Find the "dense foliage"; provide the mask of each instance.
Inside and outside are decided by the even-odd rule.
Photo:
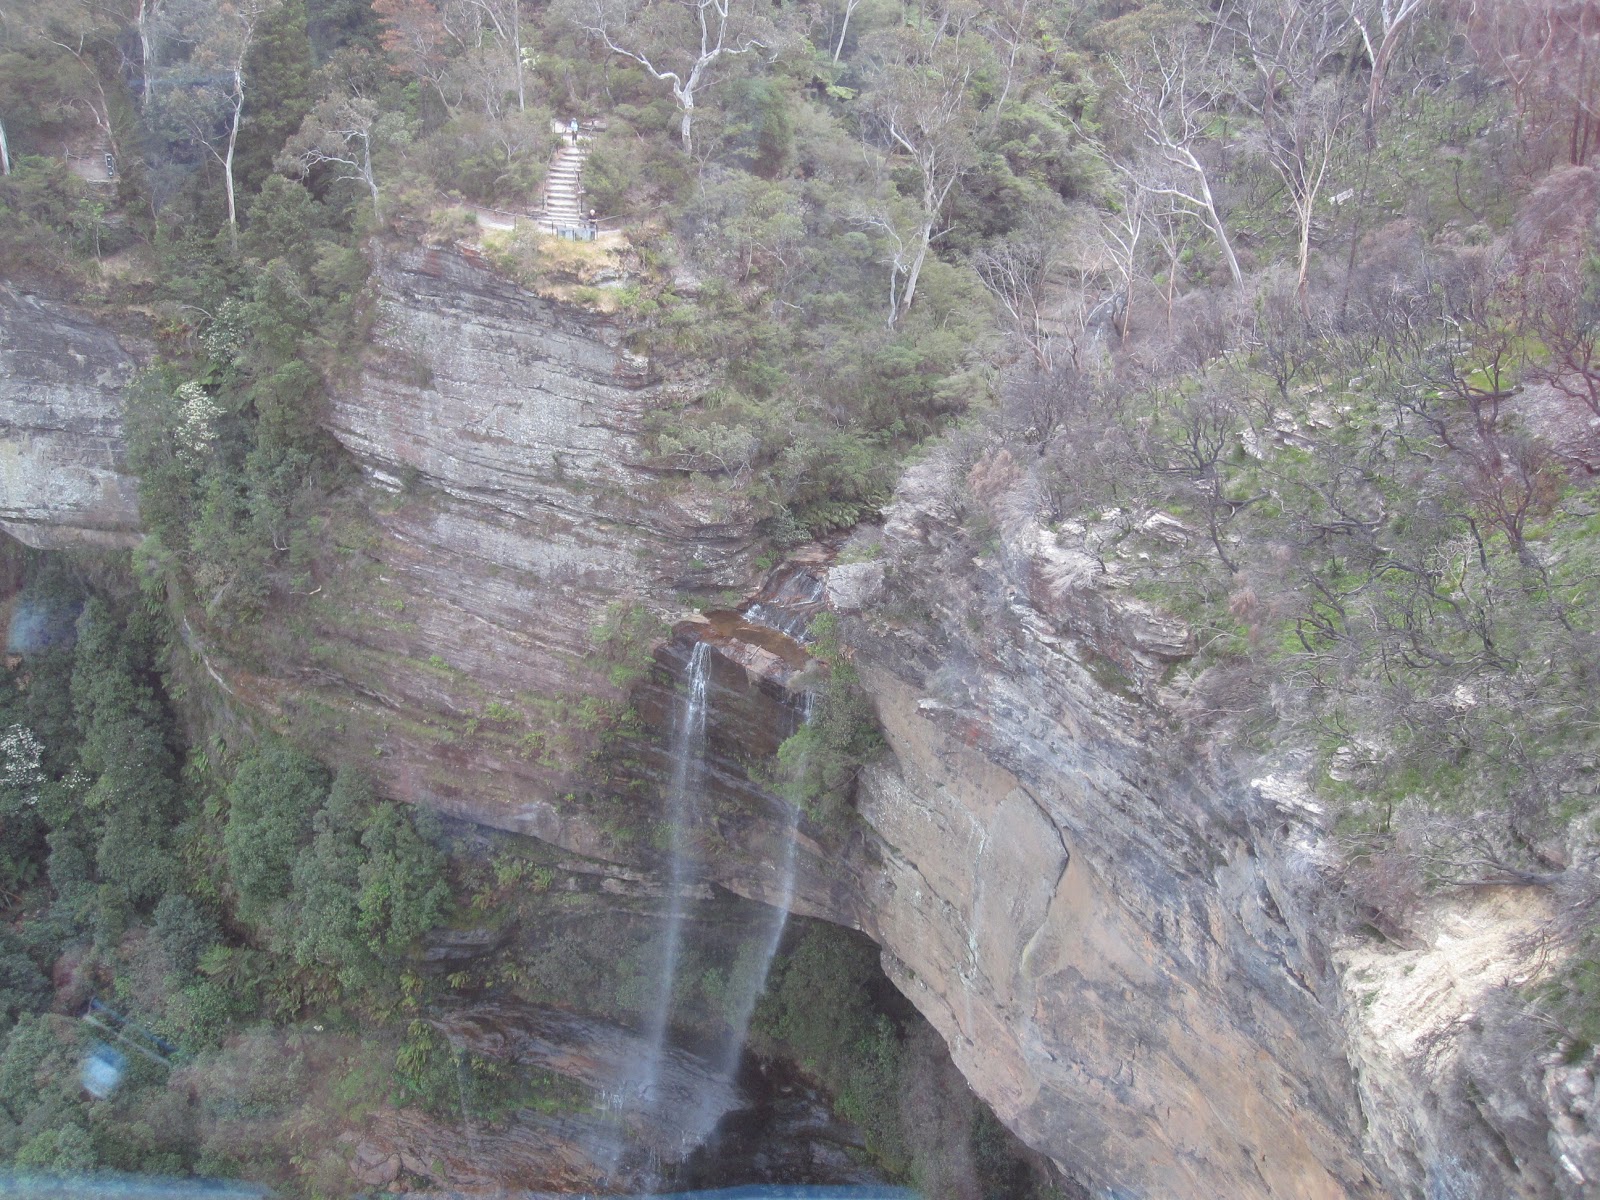
[[[313,1012],[346,1011],[381,1023],[416,1009],[409,964],[419,936],[443,919],[449,899],[437,832],[427,820],[375,800],[361,776],[344,770],[331,783],[320,764],[270,740],[225,764],[183,745],[162,669],[169,634],[162,615],[136,602],[92,594],[61,560],[39,559],[14,603],[13,640],[25,643],[0,680],[1,875],[13,918],[0,939],[0,1105],[0,1153],[19,1167],[77,1171],[99,1168],[169,1173],[197,1170],[287,1177],[293,1145],[278,1130],[284,1102],[241,1144],[231,1116],[260,1071],[240,1061],[240,1035],[264,1036]],[[79,1085],[81,1064],[101,1044],[123,1059],[127,1076],[109,1100],[93,1100]]]

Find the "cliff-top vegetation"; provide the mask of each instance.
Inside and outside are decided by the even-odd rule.
[[[1600,9],[1588,2],[1440,0],[827,0],[814,4],[744,0],[0,0],[0,272],[147,321],[156,355],[128,399],[129,452],[149,533],[133,560],[143,591],[79,617],[76,646],[12,667],[7,771],[5,888],[41,906],[0,961],[10,1038],[0,1060],[7,1152],[30,1166],[155,1160],[211,1169],[210,1149],[124,1148],[73,1097],[29,1092],[55,1045],[40,964],[82,944],[120,996],[162,1009],[165,1035],[209,1048],[241,1023],[287,1021],[326,1001],[395,1020],[413,1015],[403,966],[444,900],[393,871],[430,881],[443,869],[418,824],[288,748],[265,746],[196,767],[155,682],[161,613],[185,615],[244,654],[261,617],[296,611],[368,502],[357,472],[321,424],[329,388],[359,363],[377,319],[365,250],[388,242],[481,243],[494,268],[613,318],[657,372],[694,384],[651,418],[652,464],[751,501],[773,551],[874,520],[907,462],[941,440],[963,467],[944,502],[965,521],[971,559],[1000,556],[1017,511],[1097,564],[1099,581],[1185,617],[1198,651],[1143,693],[1172,703],[1191,734],[1245,757],[1301,752],[1336,821],[1341,862],[1325,879],[1344,914],[1397,941],[1432,889],[1494,885],[1553,889],[1573,962],[1519,1000],[1569,1050],[1600,1042],[1595,730],[1600,328],[1597,264]],[[576,119],[586,136],[585,204],[629,231],[625,255],[543,247],[470,227],[473,209],[532,211],[560,130]],[[833,746],[792,748],[796,793],[829,809],[873,737],[841,687]],[[445,1077],[431,1033],[410,1038],[416,1076]]]

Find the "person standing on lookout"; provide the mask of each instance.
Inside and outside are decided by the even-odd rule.
[[[578,118],[574,117],[569,120],[569,133],[575,144],[579,131],[579,123]]]

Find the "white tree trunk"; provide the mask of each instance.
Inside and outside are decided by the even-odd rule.
[[[834,64],[838,64],[849,25],[853,13],[862,0],[847,0],[844,18],[832,59]]]
[[[907,273],[906,283],[900,297],[899,312],[908,311],[913,304],[919,280],[931,243],[934,220],[930,218],[925,220],[920,227],[916,250]],[[895,323],[892,319],[891,326]]]
[[[685,93],[680,96],[679,100],[682,111],[680,127],[682,145],[686,156],[692,152],[692,123],[694,111],[694,101],[692,93]]]
[[[375,220],[382,221],[379,196],[379,190],[372,165],[370,132],[361,135],[363,151],[363,161],[362,165],[363,177],[369,188],[374,209]]]
[[[1206,172],[1196,156],[1186,148],[1179,148],[1178,153],[1182,161],[1194,174],[1198,186],[1196,195],[1186,198],[1199,207],[1207,224],[1211,229],[1224,255],[1233,284],[1237,287],[1243,287],[1242,272],[1226,232],[1225,226],[1215,206]]]
[[[512,47],[516,62],[517,100],[519,112],[525,112],[525,83],[522,45],[520,37],[520,8],[521,0],[512,0],[511,26],[512,30]]]
[[[3,121],[0,121],[0,175],[9,176],[11,169],[9,150],[4,128]]]
[[[154,50],[150,27],[156,17],[160,0],[140,0],[135,22],[140,45],[141,59],[140,65],[141,79],[141,90],[140,99],[141,109],[148,109],[151,89],[151,73]]]
[[[235,184],[233,165],[237,138],[241,122],[244,93],[241,56],[239,67],[234,71],[234,87],[232,113],[226,151],[222,163],[223,167],[231,248],[236,252],[238,247],[238,238]]]
[[[1207,218],[1225,258],[1233,285],[1242,289],[1244,283],[1241,269],[1220,217],[1211,201],[1207,189],[1206,206]]]

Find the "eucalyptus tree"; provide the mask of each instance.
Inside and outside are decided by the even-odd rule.
[[[1302,313],[1309,316],[1308,281],[1311,231],[1319,199],[1352,111],[1342,70],[1335,69],[1342,54],[1353,49],[1354,23],[1344,0],[1227,0],[1216,17],[1219,28],[1230,36],[1239,55],[1255,67],[1255,84],[1235,88],[1235,97],[1259,117],[1265,158],[1283,183],[1296,219],[1298,258],[1297,293]]]
[[[1214,32],[1209,39],[1190,34],[1151,39],[1145,48],[1125,58],[1112,59],[1112,67],[1121,84],[1124,102],[1147,152],[1115,163],[1119,170],[1135,179],[1145,192],[1192,213],[1211,230],[1235,286],[1243,287],[1243,276],[1216,199],[1212,183],[1213,170],[1202,154],[1212,140],[1221,100],[1229,90],[1227,57]]]
[[[523,42],[521,0],[465,0],[466,5],[475,18],[493,33],[493,41],[504,50],[504,56],[508,58],[513,76],[518,111],[526,111],[527,105],[526,71],[531,64],[532,50]]]
[[[380,191],[375,164],[375,151],[384,115],[377,102],[361,94],[337,90],[320,101],[307,116],[299,132],[290,140],[276,162],[279,169],[303,178],[319,167],[327,168],[336,180],[357,183],[366,188],[370,196],[375,219],[381,219]]]
[[[958,3],[925,8],[919,21],[879,32],[869,41],[869,86],[861,96],[866,129],[888,155],[889,165],[909,164],[915,177],[908,209],[892,193],[863,220],[885,232],[892,247],[887,323],[892,329],[915,301],[918,283],[933,242],[942,232],[948,202],[959,181],[977,162],[973,76],[993,59],[992,48],[974,26],[978,10]]]
[[[599,40],[609,52],[637,62],[656,81],[668,84],[680,112],[680,136],[685,153],[692,152],[692,127],[698,97],[713,83],[726,60],[761,52],[776,53],[787,24],[783,11],[757,0],[562,0],[560,11],[580,29]]]
[[[163,0],[137,0],[132,21],[132,27],[138,38],[140,50],[140,108],[148,109],[152,91],[152,76],[157,60],[156,32],[162,19]]]
[[[110,153],[120,155],[118,130],[113,111],[115,91],[113,65],[121,27],[114,18],[97,6],[62,0],[0,0],[0,29],[4,42],[21,51],[30,44],[38,50],[61,56],[51,65],[59,69],[56,77],[47,80],[36,77],[17,86],[24,109],[50,106],[71,125],[77,116],[87,115],[93,122]],[[29,92],[41,86],[48,97]],[[9,159],[9,144],[3,154]]]
[[[527,75],[537,58],[524,39],[521,0],[373,0],[372,8],[382,27],[380,41],[401,74],[412,74],[432,88],[452,115],[469,96],[493,119],[506,95],[514,96],[517,112],[527,110]]]
[[[837,64],[841,57],[851,20],[863,0],[845,0],[837,37],[832,55],[832,63]]]
[[[1046,317],[1050,304],[1050,282],[1067,256],[1067,242],[1061,225],[1045,216],[1036,216],[1022,228],[979,248],[973,255],[973,265],[981,281],[1000,306],[1012,335],[1025,347],[1039,371],[1049,371],[1053,366],[1053,340]]]
[[[381,220],[380,162],[410,143],[416,128],[404,113],[380,104],[382,61],[363,50],[352,48],[338,52],[322,71],[324,92],[306,115],[299,128],[273,161],[277,171],[304,180],[314,172],[322,179],[357,184],[369,194],[375,220]]]
[[[204,148],[222,169],[230,240],[236,250],[238,238],[237,205],[234,164],[246,97],[246,63],[262,22],[282,4],[283,0],[192,0],[173,7],[174,35],[192,47],[170,99],[177,118],[196,142]]]
[[[1429,0],[1345,0],[1351,20],[1359,33],[1370,64],[1368,91],[1365,109],[1368,144],[1375,144],[1377,112],[1388,67],[1413,19],[1425,6]]]

